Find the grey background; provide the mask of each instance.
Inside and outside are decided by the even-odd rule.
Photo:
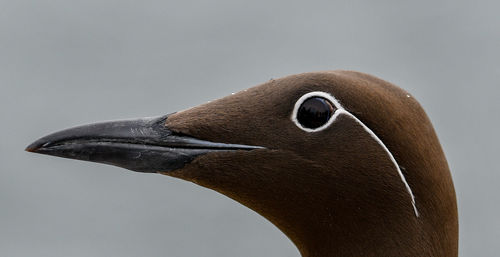
[[[297,1],[121,1],[99,0],[74,1],[0,0],[0,136],[0,256],[186,256],[300,256],[290,241],[262,217],[218,193],[166,176],[138,174],[113,167],[30,154],[22,151],[28,143],[48,133],[79,124],[112,119],[160,115],[193,106],[287,74],[328,69],[352,69],[370,73],[402,86],[420,100],[433,122],[448,158],[456,186],[460,211],[460,256],[498,256],[500,239],[498,150],[500,50],[500,5],[498,1]]]

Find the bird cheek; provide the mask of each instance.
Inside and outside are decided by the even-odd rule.
[[[287,161],[277,150],[257,149],[259,150],[246,151],[224,152],[211,153],[198,157],[181,169],[163,173],[163,174],[186,180],[216,191],[241,202],[251,201],[251,199],[257,199],[259,194],[264,195],[271,192],[279,178],[279,167],[274,167],[278,164],[286,165]]]
[[[244,173],[245,167],[249,163],[255,163],[256,152],[260,152],[267,151],[264,149],[258,149],[260,150],[244,151],[220,152],[213,152],[197,157],[189,163],[186,164],[183,168],[171,171],[163,172],[159,172],[159,173],[170,176],[193,182],[200,185],[211,188],[221,186],[228,183],[233,183],[239,179],[242,172]]]

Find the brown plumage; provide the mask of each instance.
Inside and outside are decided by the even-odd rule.
[[[458,249],[458,226],[456,200],[452,181],[446,160],[436,135],[428,118],[418,102],[405,91],[387,82],[372,76],[352,71],[331,71],[299,74],[277,79],[221,99],[168,116],[161,120],[172,135],[226,144],[232,149],[211,149],[182,160],[182,165],[153,171],[187,180],[219,192],[249,207],[268,219],[287,235],[297,246],[303,257],[338,256],[429,256],[456,257]],[[297,100],[305,94],[314,91],[326,92],[336,98],[343,107],[371,130],[380,139],[396,161],[414,195],[418,217],[413,208],[412,199],[388,153],[361,124],[349,115],[340,114],[330,126],[318,132],[306,132],[292,122],[291,115]],[[43,138],[27,150],[67,157],[109,163],[135,170],[140,170],[123,164],[123,160],[104,160],[99,156],[90,156],[83,150],[69,154],[67,148],[59,149],[65,140],[75,144],[75,136],[68,138],[68,131]],[[189,148],[169,143],[169,147]]]

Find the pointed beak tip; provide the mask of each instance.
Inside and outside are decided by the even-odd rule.
[[[33,153],[38,153],[41,148],[43,148],[44,144],[43,142],[40,142],[40,140],[38,140],[28,145],[25,149],[25,151]]]

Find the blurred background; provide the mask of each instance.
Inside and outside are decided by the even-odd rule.
[[[300,256],[295,246],[270,223],[249,209],[215,192],[167,176],[134,173],[114,167],[31,154],[23,151],[25,146],[40,137],[60,129],[94,121],[160,115],[194,106],[287,74],[330,69],[351,69],[373,74],[407,89],[421,102],[433,122],[448,159],[456,186],[460,215],[460,256],[496,257],[500,251],[500,196],[498,158],[499,149],[500,21],[498,1],[241,1],[174,1],[50,0],[0,0],[0,168],[0,255],[12,257],[113,256],[131,257],[136,256],[206,257]]]

